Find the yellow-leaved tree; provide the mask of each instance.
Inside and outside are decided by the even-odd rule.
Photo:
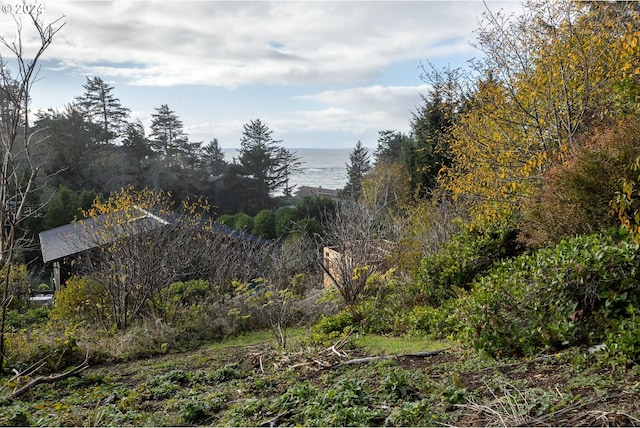
[[[91,208],[85,212],[86,220],[76,223],[76,228],[93,249],[80,255],[77,266],[97,284],[110,306],[110,318],[118,329],[126,329],[132,321],[154,310],[153,301],[160,291],[176,281],[186,280],[202,274],[210,256],[214,237],[212,222],[208,214],[210,209],[207,203],[201,200],[176,204],[169,193],[147,190],[136,191],[132,187],[113,193],[105,202],[97,199]]]
[[[487,57],[474,65],[480,73],[467,108],[452,131],[450,145],[454,163],[441,174],[440,183],[457,198],[467,203],[474,222],[511,223],[518,215],[521,202],[539,183],[543,173],[554,163],[561,162],[569,151],[581,145],[585,134],[596,125],[609,120],[616,114],[616,94],[620,93],[619,85],[628,79],[629,61],[638,61],[631,56],[622,54],[634,44],[629,38],[637,38],[638,13],[634,7],[596,3],[582,3],[563,0],[558,2],[535,1],[526,3],[522,14],[511,18],[488,12],[478,34],[478,45]]]

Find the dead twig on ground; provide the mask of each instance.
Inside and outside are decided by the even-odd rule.
[[[426,351],[414,353],[410,353],[397,355],[383,356],[377,356],[358,358],[353,359],[341,362],[337,365],[346,365],[367,364],[376,361],[386,359],[413,358],[423,358],[431,356],[437,355],[446,351],[451,348],[443,348],[443,349],[431,351]]]
[[[88,360],[88,351],[84,360],[84,361],[79,365],[64,373],[53,374],[48,376],[39,376],[33,379],[21,387],[16,386],[16,388],[5,399],[9,401],[12,401],[26,393],[38,385],[46,383],[54,383],[66,379],[70,377],[79,375],[83,371],[89,367]],[[44,366],[43,361],[35,364],[28,369],[18,375],[14,376],[13,380],[19,379],[27,375],[25,373],[32,374]]]

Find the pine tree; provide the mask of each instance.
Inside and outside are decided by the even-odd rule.
[[[183,129],[183,124],[174,111],[170,110],[167,104],[164,104],[155,109],[157,113],[152,113],[151,134],[151,146],[154,151],[169,161],[170,166],[175,164],[176,160],[184,161],[183,157],[191,154],[196,149],[188,142],[188,138]]]
[[[145,136],[145,132],[143,124],[139,121],[128,124],[125,130],[122,145],[127,154],[128,166],[127,170],[130,177],[130,182],[138,188],[143,188],[145,184],[145,173],[150,167],[154,153],[150,146],[148,139]]]
[[[385,130],[383,131],[379,131],[378,144],[376,152],[374,154],[376,158],[376,163],[385,162],[389,163],[394,162],[402,162],[404,152],[411,146],[413,142],[410,137],[401,132],[389,130]]]
[[[216,137],[201,149],[200,160],[201,167],[207,171],[209,175],[216,176],[222,174],[227,169],[227,163],[225,160],[225,156],[224,152],[220,146],[217,138]]]
[[[436,70],[432,65],[430,70],[423,69],[421,79],[430,86],[429,92],[421,96],[423,103],[413,115],[411,122],[412,133],[414,137],[413,147],[404,153],[404,162],[411,174],[411,186],[413,194],[419,197],[424,197],[437,187],[437,178],[442,168],[451,166],[452,158],[449,147],[450,131],[465,103],[466,97],[461,87],[460,69],[453,69]]]
[[[103,143],[109,143],[120,136],[120,133],[126,125],[130,110],[120,104],[120,100],[112,94],[114,87],[106,83],[99,77],[90,78],[86,77],[87,81],[83,86],[85,93],[81,96],[75,97],[79,107],[91,122],[101,125],[101,132],[97,140]]]
[[[364,147],[361,141],[358,141],[355,148],[351,152],[349,156],[349,163],[346,164],[347,170],[348,182],[341,192],[341,196],[353,200],[358,200],[362,191],[362,177],[371,170],[370,155],[368,149]]]
[[[278,187],[282,189],[283,195],[288,197],[292,195],[295,185],[290,185],[290,181],[291,175],[301,171],[302,162],[300,161],[300,157],[294,152],[292,152],[284,148],[280,148],[278,155],[278,162],[279,166],[276,170],[276,174],[280,177],[279,183],[277,183]]]
[[[271,192],[284,188],[289,190],[288,181],[291,174],[300,168],[299,158],[295,154],[280,146],[281,140],[274,140],[272,136],[273,132],[259,118],[244,125],[239,155],[236,160],[239,168],[234,168],[242,175],[252,177],[255,181],[256,187],[262,193],[267,195]]]

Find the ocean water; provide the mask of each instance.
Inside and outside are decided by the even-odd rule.
[[[289,149],[300,157],[302,172],[292,175],[290,182],[298,188],[302,186],[322,187],[328,189],[341,189],[347,184],[347,169],[346,165],[349,160],[349,155],[352,149],[332,149],[303,148],[299,149]],[[226,161],[231,162],[238,154],[237,149],[224,149]]]

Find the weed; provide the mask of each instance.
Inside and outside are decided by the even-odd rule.
[[[384,390],[395,398],[400,399],[405,399],[414,395],[417,391],[412,379],[408,372],[402,369],[395,369],[388,373],[388,375],[383,379],[382,384]]]
[[[2,425],[7,426],[30,426],[30,422],[29,411],[26,407],[20,404],[11,406],[4,410],[4,417],[0,419]]]
[[[181,406],[178,413],[181,419],[184,423],[195,424],[201,422],[208,417],[209,405],[201,401],[193,400],[192,401],[188,401]]]
[[[218,382],[226,382],[234,379],[238,379],[243,377],[242,373],[233,366],[225,366],[214,371],[211,375],[207,376],[211,381]]]
[[[276,399],[274,404],[278,408],[285,409],[294,407],[298,407],[303,404],[308,402],[317,396],[318,392],[308,381],[306,382],[298,383],[291,386],[286,392]]]
[[[164,381],[149,389],[150,394],[152,399],[157,400],[167,399],[173,397],[176,393],[182,389],[180,385],[169,381]]]
[[[237,426],[257,426],[269,413],[269,407],[267,399],[259,399],[251,398],[234,404],[229,407],[224,425]]]
[[[388,418],[388,422],[395,426],[432,426],[441,421],[437,415],[431,411],[431,406],[428,399],[425,399],[415,402],[404,403],[400,408],[393,411]]]
[[[447,386],[442,392],[442,396],[448,403],[452,405],[463,404],[467,402],[467,391],[464,387],[460,389],[454,386]]]

